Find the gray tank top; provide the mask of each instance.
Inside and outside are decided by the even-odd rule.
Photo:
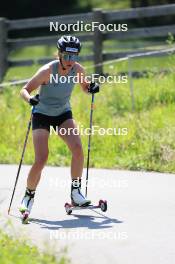
[[[51,63],[52,67],[52,73],[54,78],[50,78],[49,83],[44,85],[41,85],[39,94],[40,98],[40,102],[35,107],[34,113],[41,113],[50,116],[56,116],[61,114],[69,110],[71,110],[70,99],[71,94],[74,86],[74,83],[72,78],[70,78],[69,82],[65,82],[65,77],[71,76],[75,76],[76,72],[74,67],[73,66],[67,76],[59,78],[61,77],[60,76],[58,72],[58,68],[59,60],[56,60]]]

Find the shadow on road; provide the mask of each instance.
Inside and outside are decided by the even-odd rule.
[[[73,215],[74,219],[67,219],[59,221],[54,221],[43,219],[39,219],[33,218],[29,221],[32,223],[38,224],[42,226],[42,228],[53,230],[64,228],[76,228],[85,227],[91,229],[101,229],[112,228],[114,224],[117,224],[122,223],[124,222],[113,218],[111,218],[104,216],[81,215],[76,214],[72,214],[72,217]]]

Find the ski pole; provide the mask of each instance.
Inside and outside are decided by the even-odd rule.
[[[9,215],[10,211],[14,195],[16,188],[17,183],[18,181],[19,175],[21,168],[21,167],[23,160],[26,147],[27,143],[30,130],[31,127],[32,117],[34,111],[34,107],[33,106],[31,113],[29,123],[28,122],[28,127],[25,140],[22,153],[21,158],[18,169],[16,178],[13,191],[12,196],[10,202],[10,204],[8,209],[8,213]]]
[[[87,161],[87,165],[86,180],[86,186],[85,197],[87,197],[87,192],[88,178],[89,166],[90,152],[91,136],[92,125],[92,121],[94,106],[94,98],[95,96],[93,92],[92,95],[91,105],[90,118],[90,132],[88,140],[88,150]]]

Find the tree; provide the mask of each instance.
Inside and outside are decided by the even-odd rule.
[[[64,14],[76,13],[82,11],[86,11],[90,10],[90,4],[88,3],[82,7],[80,7],[80,0],[54,0],[50,1],[38,0],[14,0],[9,3],[9,1],[4,1],[3,4],[0,9],[0,17],[5,17],[11,19],[27,18],[34,17],[48,16]]]

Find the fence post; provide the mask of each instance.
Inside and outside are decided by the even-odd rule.
[[[94,28],[93,43],[94,61],[94,69],[96,74],[103,74],[103,64],[102,66],[103,60],[103,38],[102,31],[101,31],[96,27]],[[99,24],[98,25],[104,23],[103,18],[103,14],[101,9],[94,9],[93,11],[92,22],[99,22]],[[97,24],[95,24],[96,25],[97,27]]]
[[[0,18],[0,83],[3,79],[3,75],[4,77],[7,67],[7,45],[6,41],[7,37],[7,24],[5,18]]]
[[[128,69],[129,83],[130,91],[132,106],[132,111],[136,110],[135,109],[135,105],[134,90],[133,82],[132,73],[132,68],[131,59],[132,58],[128,57]]]

